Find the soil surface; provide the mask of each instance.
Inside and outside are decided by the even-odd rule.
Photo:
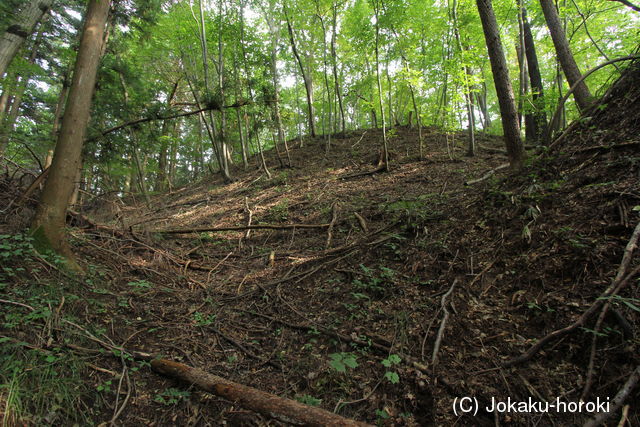
[[[467,134],[444,134],[435,129],[423,129],[424,154],[420,159],[418,128],[398,127],[389,130],[391,153],[389,172],[376,172],[382,138],[381,130],[360,130],[332,136],[329,151],[326,138],[288,141],[291,167],[281,167],[275,152],[266,153],[272,179],[257,168],[234,167],[232,184],[215,177],[145,199],[140,197],[87,197],[81,211],[70,216],[72,242],[79,261],[95,277],[58,311],[73,314],[76,324],[100,340],[132,350],[159,355],[276,395],[293,398],[354,419],[381,425],[582,425],[592,413],[492,413],[483,409],[494,400],[544,402],[613,399],[640,362],[640,293],[636,274],[614,299],[599,322],[600,308],[579,329],[550,342],[528,360],[509,364],[547,334],[572,324],[594,304],[616,277],[627,244],[639,220],[640,184],[640,70],[634,67],[550,149],[530,151],[525,170],[513,175],[507,168],[478,183],[464,184],[507,162],[501,138],[479,134],[477,156],[466,157]],[[128,360],[96,354],[84,371],[89,390],[111,381],[111,391],[97,390],[86,404],[96,422],[109,421],[125,397],[127,405],[114,421],[118,425],[279,425],[283,424],[180,382],[157,375],[147,365],[133,371]],[[474,416],[453,412],[454,398],[477,397],[481,410]],[[638,389],[627,396],[629,425],[640,425]],[[1,229],[9,233],[25,221],[17,215],[6,215]],[[6,176],[2,206],[15,213],[9,203],[14,186]],[[249,225],[287,226],[281,229],[204,230]],[[29,332],[0,329],[3,334],[28,341]],[[6,299],[19,302],[15,283],[4,290]],[[640,264],[637,252],[625,270],[626,275]],[[85,351],[100,348],[96,341],[84,341]],[[619,410],[610,422],[618,424]]]

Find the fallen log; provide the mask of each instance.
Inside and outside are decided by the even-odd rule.
[[[233,382],[223,378],[180,363],[163,359],[156,359],[151,361],[152,368],[159,373],[194,385],[203,390],[224,398],[245,408],[282,421],[298,425],[317,426],[370,426],[369,424],[345,418],[322,409],[306,405],[296,401],[264,392],[254,388]]]
[[[183,229],[150,230],[149,233],[170,234],[185,234],[205,232],[239,231],[263,229],[278,230],[327,228],[332,224],[293,224],[271,225],[263,224],[265,225],[229,226],[231,227],[208,227],[185,229]]]

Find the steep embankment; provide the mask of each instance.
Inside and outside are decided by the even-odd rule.
[[[75,216],[74,243],[90,274],[75,285],[55,269],[55,261],[33,258],[28,272],[15,271],[4,279],[4,299],[38,308],[45,314],[22,325],[4,323],[1,334],[73,363],[86,387],[68,405],[96,407],[85,416],[100,421],[113,417],[125,425],[214,424],[274,424],[263,417],[152,373],[147,367],[63,347],[60,341],[95,349],[95,338],[124,347],[163,355],[277,395],[292,397],[353,418],[390,425],[495,425],[494,415],[482,411],[476,416],[456,417],[451,406],[455,397],[475,396],[484,404],[492,399],[578,400],[588,382],[587,401],[614,395],[639,363],[637,329],[638,286],[625,287],[597,328],[598,309],[580,329],[550,343],[530,359],[510,367],[502,366],[527,351],[536,340],[579,319],[612,282],[638,217],[640,156],[640,71],[634,67],[593,111],[547,153],[532,157],[523,174],[498,176],[467,188],[463,183],[504,162],[498,138],[483,137],[477,158],[464,158],[463,135],[456,135],[453,160],[446,154],[446,137],[430,129],[425,136],[426,159],[418,159],[417,129],[397,128],[392,131],[392,172],[353,176],[374,169],[381,135],[377,130],[359,131],[334,139],[328,157],[322,138],[290,143],[293,168],[278,169],[274,152],[268,158],[274,178],[267,180],[259,170],[236,171],[237,181],[230,185],[211,179],[152,198],[152,202],[98,200],[85,213],[98,228]],[[500,414],[499,423],[579,425],[590,414]],[[23,283],[43,280],[36,267],[47,269],[49,292],[37,301],[25,295]],[[312,228],[188,231],[199,228],[243,227],[248,224],[275,226],[291,224],[318,225]],[[63,409],[50,409],[39,418],[72,419]],[[13,316],[23,315],[24,307],[6,304]],[[631,408],[628,417],[638,423],[638,408]],[[594,336],[598,337],[592,364],[590,359]],[[15,355],[30,348],[15,343]],[[626,271],[639,264],[635,256]],[[7,256],[14,269],[16,256]]]

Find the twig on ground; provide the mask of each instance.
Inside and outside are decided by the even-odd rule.
[[[446,324],[450,314],[447,308],[447,299],[454,289],[457,282],[456,278],[453,283],[447,292],[442,296],[441,301],[441,308],[444,313],[437,335],[434,346],[431,361],[434,368],[437,364],[437,357],[446,326]]]
[[[510,165],[507,163],[499,166],[485,173],[482,177],[468,181],[465,181],[464,185],[466,186],[475,184],[483,181],[489,178],[497,172],[497,171],[508,168]]]
[[[357,219],[360,225],[360,226],[365,233],[368,233],[368,229],[367,224],[365,220],[361,215],[356,212],[354,212],[354,215]]]
[[[248,197],[245,197],[245,208],[247,220],[247,226],[251,226],[253,212],[249,207],[248,201]],[[249,238],[251,231],[252,230],[248,229],[245,234],[244,238],[247,239]]]
[[[332,208],[332,218],[328,228],[327,235],[327,239],[325,248],[328,249],[330,246],[333,235],[333,230],[335,223],[337,220],[338,214],[337,203],[333,203]]]

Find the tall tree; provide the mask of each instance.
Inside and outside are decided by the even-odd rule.
[[[297,61],[304,81],[308,106],[308,119],[309,131],[312,137],[316,137],[314,98],[313,85],[312,64],[309,64],[308,70],[305,66],[300,55],[289,13],[287,5],[285,3],[283,8],[287,25],[292,51]]]
[[[525,154],[520,135],[520,129],[518,123],[518,116],[507,64],[505,58],[500,36],[499,29],[492,5],[491,0],[476,0],[486,42],[499,104],[507,153],[509,158],[510,164],[513,169],[520,169],[523,165]]]
[[[28,5],[24,8],[13,23],[11,23],[0,39],[0,79],[4,76],[6,70],[13,59],[24,42],[33,32],[36,25],[49,10],[52,4],[52,0],[31,0]]]
[[[43,191],[31,229],[39,246],[55,250],[67,259],[71,268],[79,269],[66,240],[65,232],[66,214],[70,198],[74,189],[74,180],[81,161],[83,142],[90,113],[91,101],[95,85],[97,71],[100,60],[104,33],[112,0],[89,0],[86,12],[84,25],[74,69],[73,77],[64,116],[55,150],[50,172]]]
[[[556,8],[554,4],[551,0],[540,0],[544,16],[554,44],[557,56],[569,85],[573,87],[580,79],[582,75],[574,58],[572,53]],[[577,84],[573,94],[576,102],[580,110],[584,110],[591,104],[591,95],[586,83],[583,81]]]
[[[544,89],[536,50],[534,40],[529,22],[527,16],[526,8],[522,5],[522,18],[524,41],[524,47],[528,70],[534,111],[533,130],[532,134],[535,142],[540,142],[546,131],[547,125],[547,119],[544,107]]]

